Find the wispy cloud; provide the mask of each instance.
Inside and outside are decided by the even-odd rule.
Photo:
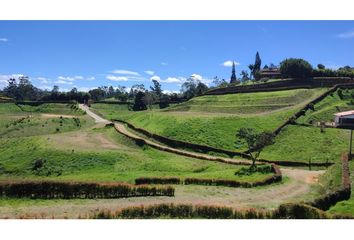
[[[337,35],[338,38],[345,39],[354,38],[354,28],[353,30],[341,33]]]
[[[155,75],[156,76],[151,77],[150,80],[153,81],[151,80],[161,81],[161,78],[160,77]]]
[[[10,41],[6,38],[0,38],[0,42],[7,42]]]
[[[87,77],[86,80],[91,81],[95,80],[95,77],[93,76],[89,76],[91,77]]]
[[[70,81],[70,82],[78,80],[82,80],[85,78],[82,76],[60,76],[56,79],[64,81]]]
[[[233,62],[235,62],[236,67],[238,65],[240,65],[240,63],[235,61],[229,60],[225,61],[223,64],[222,62],[222,66],[227,67],[232,67]]]
[[[59,79],[57,80],[53,83],[60,84],[72,85],[74,83],[71,81],[67,81]]]
[[[44,77],[37,77],[36,79],[40,81],[42,85],[43,84],[47,84],[50,83],[49,79]]]
[[[106,78],[107,80],[116,81],[128,81],[128,77],[124,76],[117,76],[111,75],[107,75]]]
[[[164,66],[168,65],[168,63],[164,62],[159,63]]]
[[[115,70],[111,71],[111,73],[115,74],[128,75],[139,76],[141,75],[137,72],[132,71],[128,70]]]
[[[155,74],[155,72],[151,70],[145,70],[147,71],[143,71],[148,75],[152,75],[151,76]]]

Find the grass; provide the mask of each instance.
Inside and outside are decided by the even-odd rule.
[[[129,111],[127,106],[122,105],[102,104],[95,104],[92,106],[94,110],[109,119],[119,119],[127,121],[138,127],[143,128],[154,133],[175,139],[189,142],[202,144],[225,149],[242,151],[246,150],[246,146],[240,141],[236,142],[235,135],[236,131],[242,127],[252,127],[260,131],[270,131],[274,130],[282,123],[296,112],[301,106],[322,93],[326,89],[313,89],[309,90],[299,89],[298,90],[282,91],[262,93],[237,94],[217,96],[204,96],[193,99],[185,103],[162,110],[153,110],[138,112]],[[275,111],[269,111],[275,108],[279,108]],[[273,107],[266,107],[272,103]],[[278,97],[280,104],[276,103]],[[243,112],[242,114],[234,114],[236,113]]]
[[[323,100],[315,105],[314,110],[308,110],[305,116],[300,117],[297,121],[299,123],[303,123],[308,124],[322,121],[329,122],[333,121],[334,114],[338,112],[352,110],[354,109],[354,89],[346,89],[342,90],[338,90],[332,94],[328,96]],[[343,97],[341,98],[337,92],[342,91]]]
[[[118,146],[117,150],[108,149],[100,146],[99,140],[94,144],[95,148],[88,150],[84,144],[81,150],[80,143],[73,142],[71,146],[56,146],[54,142],[48,140],[49,136],[37,136],[17,138],[0,139],[0,165],[1,179],[40,179],[90,181],[120,181],[133,183],[135,178],[139,177],[168,176],[233,179],[243,181],[254,181],[259,180],[271,175],[271,173],[262,174],[258,173],[248,176],[237,176],[233,173],[240,169],[240,166],[236,166],[184,157],[159,151],[148,147],[139,147],[129,140],[122,136],[117,134],[113,128],[88,130],[94,140],[96,135],[104,136]],[[42,166],[36,170],[34,168],[36,160],[41,160]],[[61,133],[64,142],[67,135],[77,133]]]
[[[349,200],[340,202],[335,205],[336,206],[331,207],[328,211],[333,214],[340,214],[349,215],[353,217],[354,217],[354,189],[353,191],[354,178],[353,174],[351,174],[351,178],[352,190],[351,197]],[[353,173],[354,169],[354,164],[353,162],[349,162],[350,164],[350,172]]]
[[[275,144],[266,147],[261,154],[261,158],[273,160],[285,160],[297,162],[318,162],[325,163],[326,161],[333,162],[340,161],[340,157],[342,153],[348,150],[349,135],[349,131],[345,130],[328,128],[325,129],[324,133],[321,132],[319,127],[294,125],[287,125],[275,139]]]
[[[72,105],[60,104],[43,104],[38,106],[22,105],[16,105],[12,103],[0,103],[0,138],[16,137],[33,136],[37,135],[54,134],[62,132],[77,130],[92,125],[94,121],[89,117],[83,114],[83,112]],[[53,115],[42,115],[48,113]]]

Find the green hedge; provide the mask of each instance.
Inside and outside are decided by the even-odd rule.
[[[62,198],[66,199],[75,198],[86,198],[90,199],[95,198],[118,198],[129,197],[152,196],[174,196],[174,188],[170,186],[152,186],[144,185],[138,186],[120,183],[79,183],[47,181],[25,181],[21,182],[0,182],[0,197],[27,198],[38,198],[45,199]]]
[[[267,211],[251,209],[245,210],[239,210],[224,206],[193,205],[189,204],[180,204],[176,205],[172,204],[156,204],[158,205],[144,206],[138,206],[130,207],[115,211],[103,210],[97,212],[91,215],[90,218],[97,219],[139,219],[162,218],[203,219],[316,219],[339,218],[348,218],[348,216],[334,215],[327,214],[327,213],[318,209],[305,204],[286,204],[280,205],[278,209],[271,211]]]

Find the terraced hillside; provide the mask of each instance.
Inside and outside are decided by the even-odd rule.
[[[161,110],[152,110],[140,112],[129,111],[127,106],[107,104],[95,104],[92,106],[94,110],[109,119],[119,119],[124,120],[138,127],[143,128],[154,133],[175,139],[189,142],[202,144],[230,150],[244,150],[247,148],[240,142],[235,142],[235,132],[242,127],[252,127],[262,131],[266,130],[270,131],[274,130],[298,110],[312,99],[323,93],[327,89],[299,89],[295,90],[255,93],[197,97],[185,103]]]
[[[344,89],[342,90],[338,90],[321,101],[314,105],[314,110],[308,110],[305,115],[296,120],[295,125],[290,125],[283,129],[279,135],[277,136],[273,145],[266,147],[261,156],[263,158],[275,160],[284,160],[308,162],[324,162],[328,161],[332,162],[340,160],[341,153],[348,151],[349,137],[349,131],[340,129],[330,128],[326,128],[322,133],[318,126],[318,122],[323,121],[329,123],[334,119],[333,113],[354,109],[354,89]]]

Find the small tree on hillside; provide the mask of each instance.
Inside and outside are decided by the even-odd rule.
[[[138,111],[147,110],[147,107],[145,101],[145,93],[140,91],[136,94],[134,102],[134,104],[132,109],[135,111]]]
[[[285,60],[280,63],[280,69],[281,73],[284,77],[299,78],[304,79],[310,77],[313,71],[313,69],[310,63],[303,59],[290,58]]]
[[[250,153],[248,153],[252,160],[252,164],[250,168],[255,170],[256,166],[255,163],[261,152],[264,148],[266,146],[274,143],[274,134],[269,132],[263,132],[259,133],[254,130],[256,129],[248,128],[242,128],[237,131],[236,136],[238,138],[244,141],[247,145],[249,152]]]

